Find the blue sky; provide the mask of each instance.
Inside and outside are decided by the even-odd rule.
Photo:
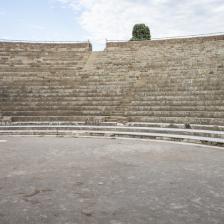
[[[90,39],[93,44],[95,49],[101,49],[105,42],[105,39],[116,40],[126,40],[130,38],[132,28],[135,23],[145,23],[150,26],[151,32],[153,37],[162,37],[220,32],[224,31],[224,0],[198,0],[196,1],[190,0],[126,0],[33,0],[0,0],[0,39],[27,40],[58,41],[85,41]]]
[[[70,7],[66,7],[59,2],[55,1],[41,0],[0,0],[0,38],[24,40],[85,40],[88,35],[81,27],[75,17],[73,11]]]

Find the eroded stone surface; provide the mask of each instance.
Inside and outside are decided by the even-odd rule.
[[[115,224],[144,224],[153,223],[166,224],[172,223],[179,224],[194,223],[201,224],[224,224],[224,149],[178,144],[173,143],[132,140],[84,139],[73,138],[37,137],[1,137],[0,140],[8,140],[0,142],[0,223],[4,224],[25,223],[23,224],[38,223],[56,224],[63,223],[76,224],[85,223],[102,224],[106,223]]]

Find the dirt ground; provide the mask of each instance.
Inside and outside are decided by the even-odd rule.
[[[110,139],[71,138],[49,137],[8,137],[0,136],[0,224],[116,224],[224,224],[224,149],[212,147],[151,141]]]

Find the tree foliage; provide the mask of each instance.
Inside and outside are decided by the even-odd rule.
[[[136,41],[147,40],[151,40],[151,36],[149,27],[144,24],[136,24],[133,28],[132,34],[132,38],[131,41]]]

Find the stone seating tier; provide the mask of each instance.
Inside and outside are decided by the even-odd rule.
[[[224,125],[224,36],[215,36],[211,37],[136,42],[108,43],[104,52],[92,52],[90,43],[69,44],[0,43],[0,109],[2,116],[12,117],[12,121],[16,122],[43,121],[82,121],[100,118],[107,121],[125,121],[165,123],[185,123],[211,125]]]

